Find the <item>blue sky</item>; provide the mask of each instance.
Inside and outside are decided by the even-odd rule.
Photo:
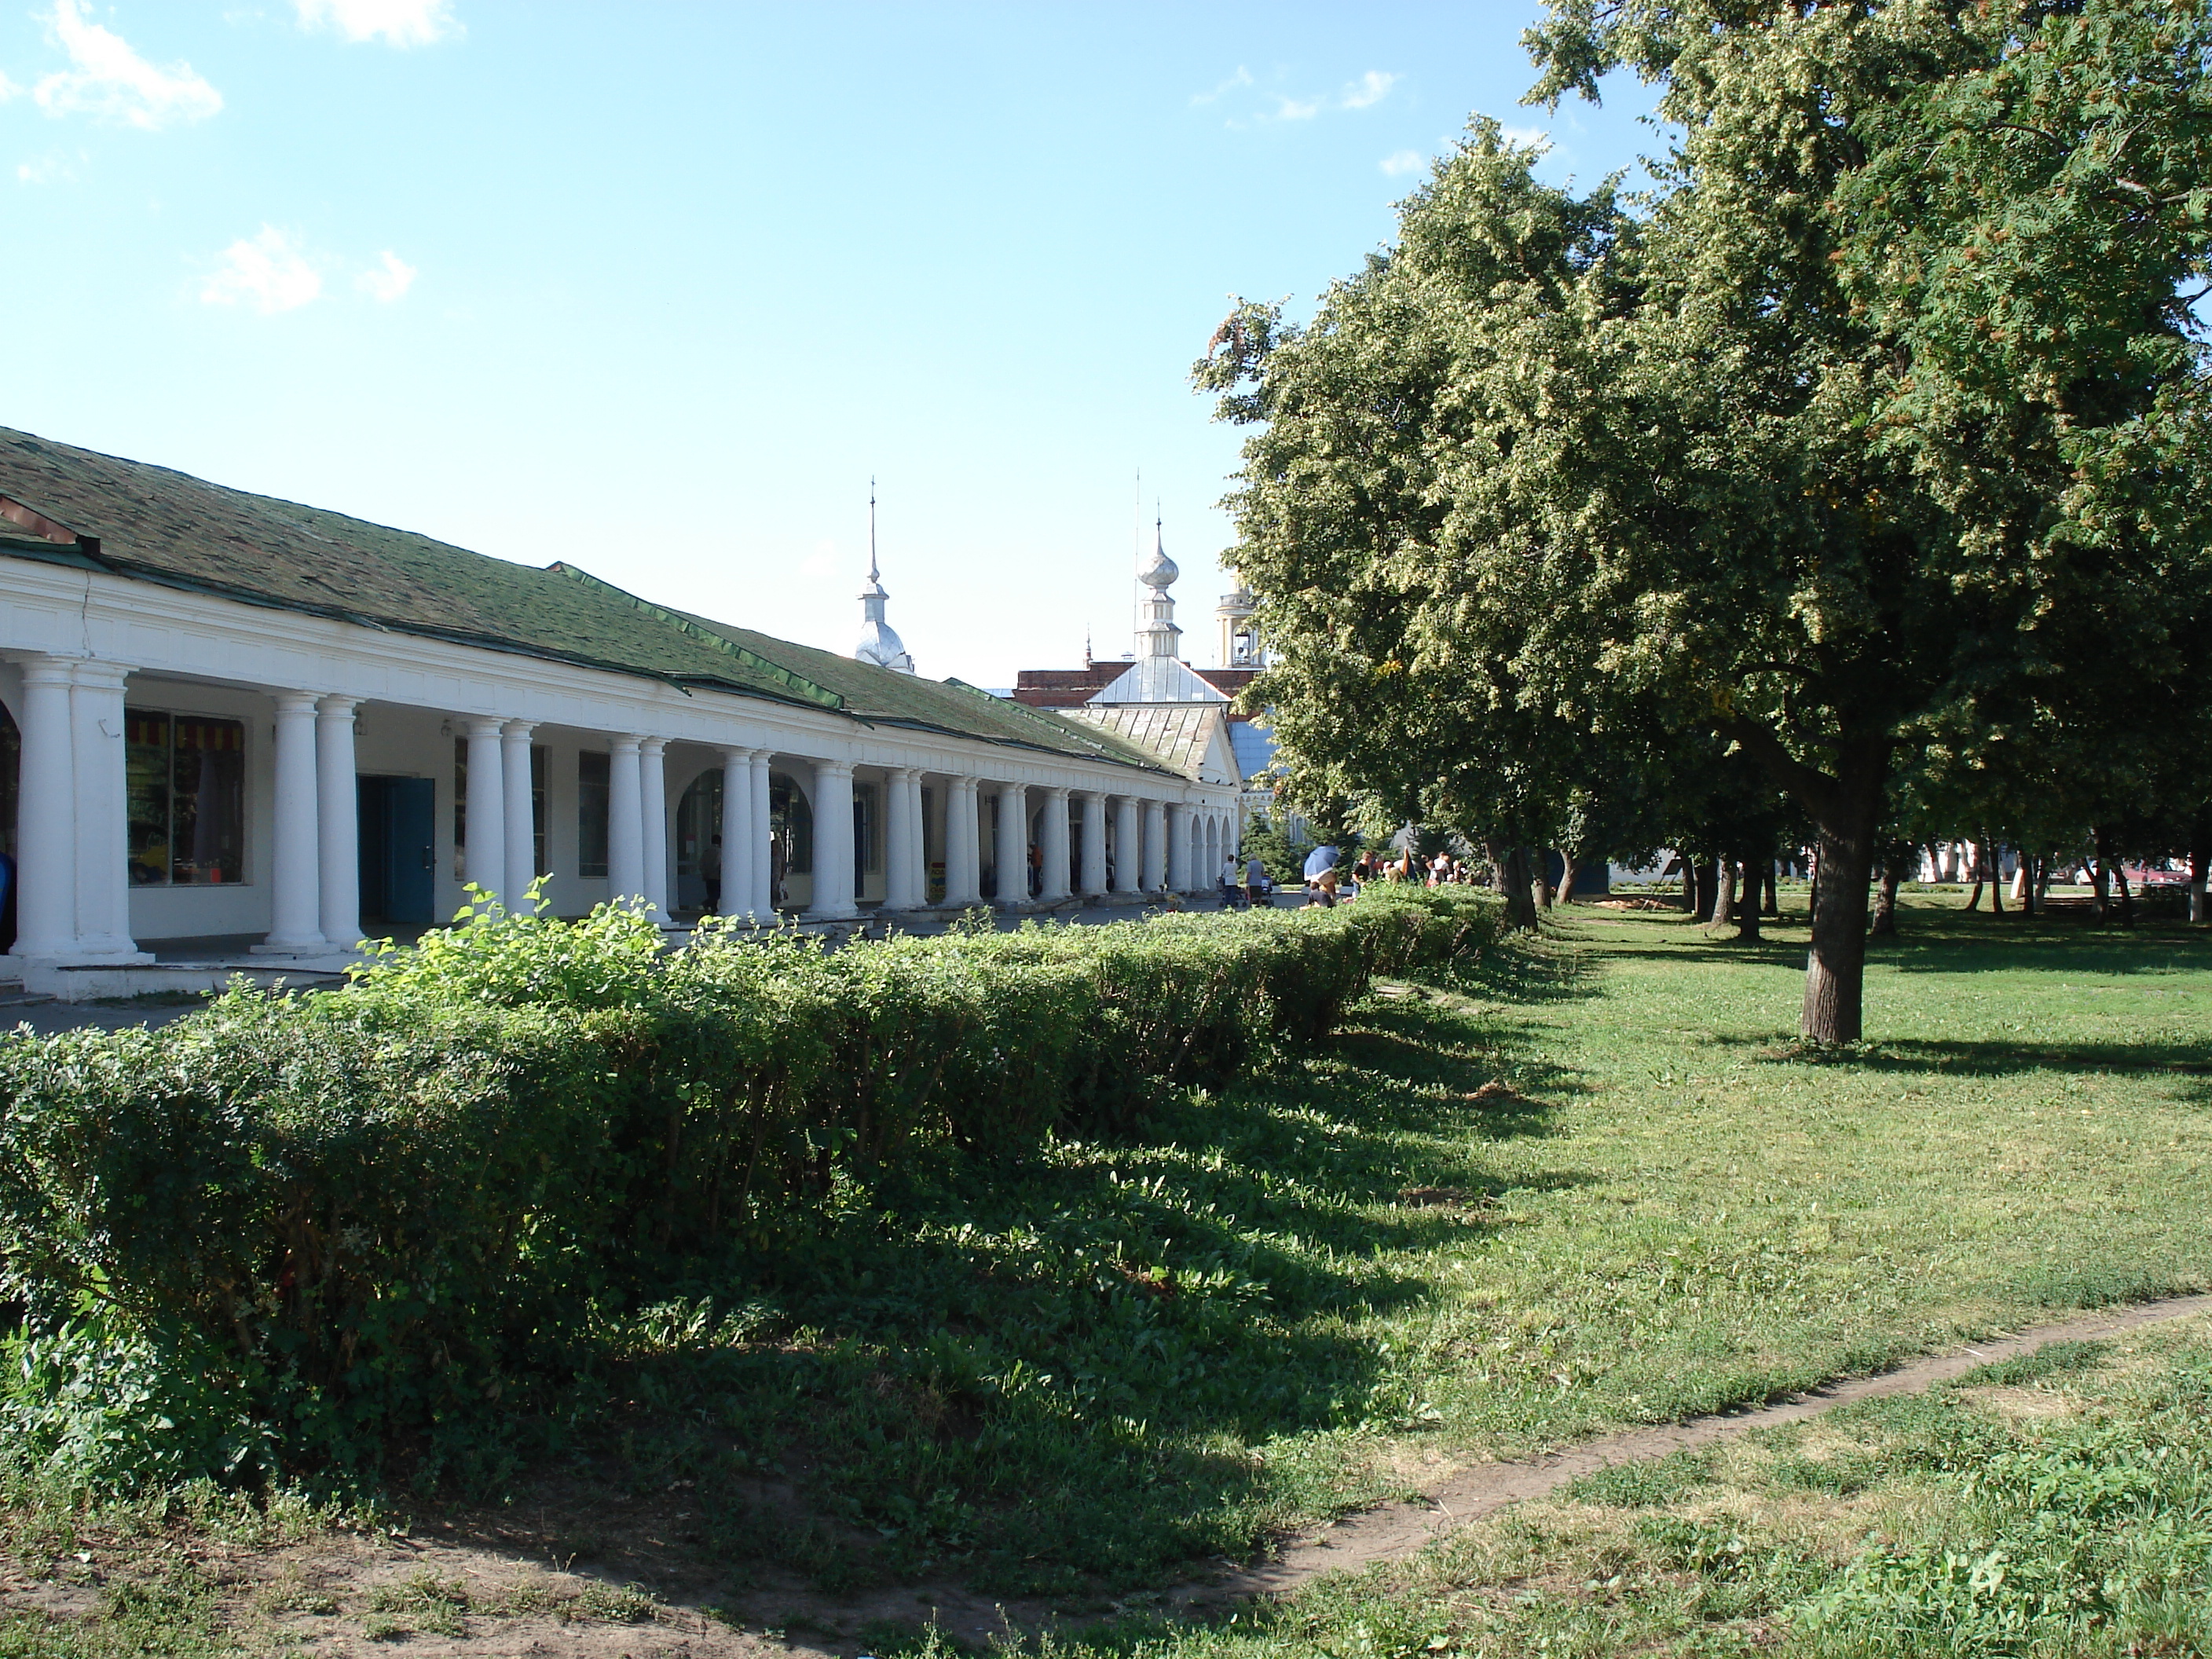
[[[1087,628],[1102,657],[1129,649],[1134,471],[1164,514],[1191,661],[1211,664],[1224,493],[1238,445],[1186,377],[1231,294],[1287,298],[1297,312],[1391,234],[1393,206],[1476,110],[1551,137],[1548,174],[1592,179],[1650,147],[1635,88],[1602,108],[1522,109],[1529,71],[1516,40],[1534,5],[920,6],[495,3],[494,0],[17,0],[0,19],[0,170],[11,254],[0,266],[9,356],[0,423],[430,533],[503,558],[570,561],[647,596],[839,651],[857,632],[870,474],[878,477],[890,613],[926,673],[1003,686],[1018,668],[1078,662]]]

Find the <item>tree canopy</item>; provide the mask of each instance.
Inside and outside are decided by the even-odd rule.
[[[2077,728],[2184,672],[2188,629],[2208,605],[2203,342],[2191,307],[2207,278],[2212,28],[2177,5],[2119,0],[2065,6],[1558,0],[1528,38],[1540,100],[1595,95],[1601,76],[1626,69],[1656,84],[1671,146],[1635,196],[1614,179],[1583,195],[1536,180],[1535,154],[1483,118],[1403,207],[1396,243],[1329,291],[1307,328],[1247,306],[1197,375],[1252,432],[1235,495],[1237,568],[1255,591],[1274,663],[1258,686],[1292,771],[1392,816],[1440,817],[1484,836],[1535,838],[1597,768],[1654,763],[1675,732],[1703,727],[1755,761],[1815,825],[1821,869],[1802,1029],[1820,1041],[1857,1037],[1869,875],[1898,757],[1938,741],[1970,748],[2045,724]]]

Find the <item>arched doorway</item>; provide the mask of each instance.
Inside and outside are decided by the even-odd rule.
[[[773,772],[770,778],[771,903],[777,908],[802,908],[812,901],[813,824],[811,804],[802,787],[787,773]]]
[[[672,904],[675,910],[691,913],[720,912],[722,866],[721,823],[725,775],[720,766],[709,766],[693,781],[678,799],[674,822],[675,860]]]

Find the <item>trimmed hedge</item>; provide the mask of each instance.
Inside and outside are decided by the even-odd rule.
[[[19,1433],[108,1485],[171,1470],[179,1445],[204,1445],[202,1465],[265,1462],[271,1432],[292,1464],[368,1456],[389,1430],[477,1413],[522,1382],[566,1370],[606,1316],[735,1246],[770,1247],[800,1229],[807,1206],[932,1142],[991,1158],[1053,1133],[1124,1133],[1161,1086],[1224,1084],[1270,1050],[1323,1037],[1376,975],[1440,964],[1493,937],[1495,907],[1474,896],[1370,895],[1347,907],[861,942],[830,954],[795,936],[747,940],[711,925],[672,954],[635,911],[611,906],[577,923],[489,912],[379,959],[341,994],[302,997],[235,988],[201,1012],[161,1029],[0,1037],[0,1249],[24,1317],[5,1408]],[[251,1404],[235,1421],[185,1425],[158,1456],[132,1435],[89,1450],[46,1421],[85,1366],[152,1355],[188,1356],[194,1395]]]

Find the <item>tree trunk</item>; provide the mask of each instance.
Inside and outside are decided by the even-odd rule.
[[[1679,855],[1683,883],[1682,908],[1694,918],[1698,912],[1698,870],[1694,859],[1687,854]]]
[[[1563,878],[1556,896],[1557,902],[1571,906],[1576,884],[1577,871],[1577,861],[1571,852],[1565,848],[1559,849],[1563,863]]]
[[[1778,878],[1776,860],[1769,857],[1763,865],[1761,883],[1763,892],[1761,908],[1764,915],[1778,918],[1780,914],[1778,898]]]
[[[1835,780],[1822,790],[1803,792],[1818,825],[1819,896],[1812,917],[1812,938],[1801,1018],[1801,1034],[1819,1043],[1858,1042],[1863,1030],[1863,979],[1869,878],[1892,746],[1886,739],[1845,743]]]
[[[1759,865],[1754,860],[1744,860],[1741,866],[1741,880],[1735,912],[1737,927],[1736,939],[1740,942],[1759,942],[1761,939],[1760,920],[1762,878]],[[1772,866],[1771,859],[1766,865],[1767,874],[1771,876]]]
[[[2136,924],[2136,917],[2133,895],[2125,873],[2124,864],[2115,864],[2113,874],[2118,896],[2121,926],[2132,928]]]
[[[1537,905],[1542,910],[1548,911],[1554,906],[1555,890],[1549,875],[1550,849],[1541,847],[1533,849],[1532,871]]]
[[[2093,898],[2092,913],[2094,922],[2100,926],[2109,920],[2111,896],[2109,838],[2102,830],[2093,830]]]
[[[1897,899],[1901,873],[1899,861],[1893,856],[1885,859],[1881,869],[1879,886],[1875,896],[1870,932],[1872,936],[1894,938],[1899,934],[1896,916]]]
[[[2002,891],[2002,848],[1993,841],[1985,838],[1988,880],[1991,914],[2001,916],[2004,912]]]
[[[1735,867],[1732,860],[1722,860],[1711,866],[1714,898],[1709,925],[1716,928],[1728,925],[1736,907]]]
[[[1503,866],[1504,874],[1506,920],[1509,928],[1520,931],[1534,931],[1538,926],[1538,916],[1532,896],[1532,883],[1528,849],[1516,845],[1505,850]]]
[[[1696,919],[1702,923],[1711,923],[1720,901],[1721,875],[1723,866],[1723,861],[1716,858],[1705,862],[1700,866],[1698,900]]]
[[[1986,874],[1985,848],[1980,843],[1974,843],[1971,864],[1972,888],[1965,908],[1968,912],[1977,911],[1979,906]]]

